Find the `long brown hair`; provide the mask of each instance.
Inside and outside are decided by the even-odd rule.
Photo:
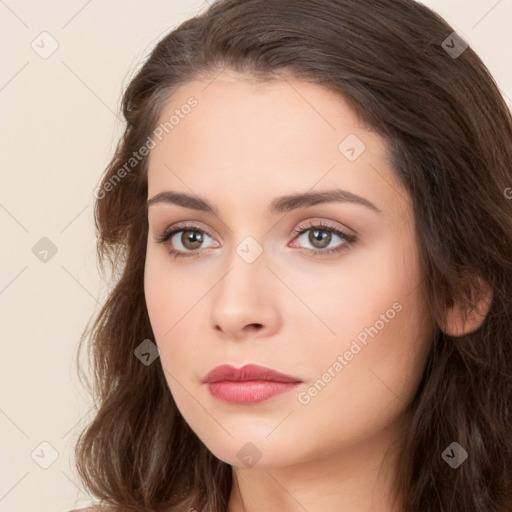
[[[182,418],[171,396],[159,359],[147,367],[134,356],[134,350],[145,339],[155,340],[145,305],[143,280],[147,234],[147,155],[126,169],[126,163],[147,141],[167,100],[175,89],[193,79],[213,80],[224,67],[266,81],[287,75],[317,83],[345,98],[362,121],[387,140],[396,177],[413,199],[417,235],[430,312],[437,327],[423,377],[410,408],[412,415],[396,470],[396,492],[403,496],[405,512],[500,512],[512,509],[512,116],[489,72],[471,47],[465,48],[451,26],[430,9],[412,0],[219,0],[203,13],[182,23],[159,42],[127,88],[121,102],[127,126],[96,193],[95,211],[99,259],[115,271],[107,300],[91,326],[85,328],[80,347],[88,340],[94,378],[93,395],[98,408],[94,419],[81,434],[76,447],[77,469],[87,489],[104,503],[136,510],[203,510],[225,512],[232,484],[232,467],[213,456]],[[455,304],[472,305],[471,284],[483,282],[492,290],[492,305],[480,329],[457,338],[443,333],[447,308]],[[442,459],[442,451],[455,440],[470,454],[467,460],[455,470]]]

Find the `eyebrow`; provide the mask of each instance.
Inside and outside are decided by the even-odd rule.
[[[340,203],[347,202],[362,205],[381,215],[382,211],[370,201],[365,198],[348,191],[339,189],[333,189],[324,191],[293,194],[276,198],[270,204],[269,211],[274,214],[288,212],[296,209],[312,207],[318,204],[335,202]],[[146,207],[159,203],[168,203],[195,210],[212,213],[218,215],[218,209],[207,201],[197,196],[170,191],[165,191],[155,195],[155,196],[147,201]]]

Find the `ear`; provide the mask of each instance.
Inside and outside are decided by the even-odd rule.
[[[473,283],[469,282],[466,286],[468,290],[466,296],[469,297],[469,304],[465,300],[465,304],[455,303],[449,307],[446,322],[446,327],[443,331],[450,336],[457,337],[476,331],[482,324],[489,311],[493,296],[492,288],[480,277],[473,277]]]

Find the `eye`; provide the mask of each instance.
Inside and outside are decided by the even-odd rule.
[[[337,227],[328,224],[324,222],[314,222],[310,221],[307,225],[302,225],[293,230],[297,235],[294,240],[294,244],[298,239],[313,246],[303,248],[304,251],[317,256],[323,256],[336,253],[350,249],[352,245],[356,240],[356,236],[345,232]],[[176,258],[185,257],[192,257],[199,256],[204,248],[203,244],[209,239],[213,242],[209,247],[219,247],[219,244],[203,230],[197,226],[192,224],[177,225],[167,228],[162,234],[155,238],[155,242],[165,244],[170,254]],[[332,242],[336,242],[336,238],[342,242],[329,248]],[[305,236],[308,232],[309,236]]]
[[[172,227],[167,229],[159,236],[154,240],[158,243],[166,244],[170,242],[168,246],[169,254],[173,254],[175,258],[184,257],[191,257],[199,255],[202,244],[208,239],[213,240],[216,247],[220,246],[205,231],[200,229],[194,225],[181,225]]]
[[[305,248],[306,252],[316,255],[326,255],[340,252],[349,249],[356,240],[356,236],[345,232],[337,227],[321,222],[311,222],[306,225],[298,226],[294,231],[300,235],[295,238],[309,244],[314,248]],[[327,248],[336,238],[341,240],[341,243],[330,248]]]

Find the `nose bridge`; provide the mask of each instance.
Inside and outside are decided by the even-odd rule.
[[[250,300],[254,300],[258,298],[264,290],[265,286],[263,286],[267,278],[266,274],[271,274],[266,267],[267,257],[262,245],[252,236],[246,236],[242,241],[232,247],[226,259],[226,266],[228,272],[219,284],[222,289],[222,295],[226,294],[229,300],[231,295],[241,301],[245,298]]]
[[[262,246],[254,237],[246,236],[239,244],[234,244],[226,257],[225,266],[226,271],[216,287],[216,291],[212,298],[212,315],[211,319],[213,326],[234,337],[240,335],[245,326],[255,324],[268,328],[275,325],[277,315],[275,291],[269,284],[269,279],[275,278],[267,267],[268,258]]]

